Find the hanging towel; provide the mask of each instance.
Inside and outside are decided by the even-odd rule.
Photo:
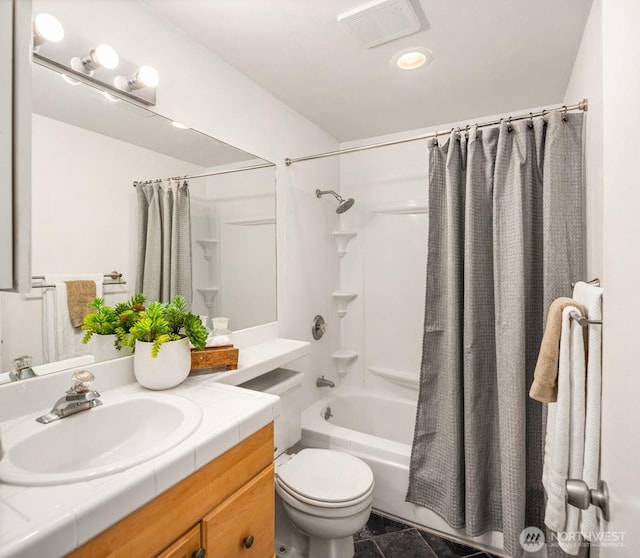
[[[55,285],[53,288],[45,288],[43,294],[43,336],[44,354],[46,362],[56,361],[71,358],[89,353],[89,346],[81,344],[84,330],[73,328],[69,313],[66,281],[89,280],[95,283],[96,297],[103,297],[103,274],[85,274],[75,276],[45,275],[45,283]]]
[[[88,280],[76,280],[74,281],[65,281],[67,292],[67,301],[68,311],[71,323],[74,328],[78,328],[82,326],[84,317],[91,312],[90,303],[96,296],[96,282]]]
[[[584,314],[582,306],[573,299],[566,297],[562,297],[553,301],[549,308],[546,325],[534,374],[534,378],[529,393],[529,397],[544,403],[557,402],[557,388],[558,363],[562,323],[562,312],[564,308],[570,305],[580,310]]]
[[[559,545],[566,552],[573,555],[578,554],[580,541],[579,530],[580,510],[566,504],[566,479],[582,477],[584,448],[585,398],[585,363],[583,328],[571,316],[572,312],[581,313],[576,306],[566,306],[562,312],[562,325],[559,356],[558,389],[557,402],[549,404],[543,473],[543,485],[548,498],[545,513],[545,524],[552,530],[557,532]]]
[[[588,355],[587,366],[584,465],[581,477],[591,489],[595,489],[599,480],[600,439],[601,411],[601,392],[602,370],[601,360],[602,354],[602,347],[601,326],[593,324],[588,327]],[[603,289],[583,282],[579,282],[575,285],[573,294],[575,299],[585,306],[587,319],[602,321],[602,305]],[[590,506],[587,510],[582,510],[580,525],[580,530],[584,538],[595,541],[599,540],[600,527],[594,506]]]

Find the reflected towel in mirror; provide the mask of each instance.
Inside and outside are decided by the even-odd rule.
[[[103,297],[103,283],[104,277],[102,273],[69,276],[59,275],[45,275],[45,283],[55,285],[55,288],[43,288],[43,338],[44,362],[50,362],[75,357],[89,353],[89,347],[82,344],[83,330],[72,327],[67,300],[67,288],[65,281],[86,280],[95,281],[96,297]]]

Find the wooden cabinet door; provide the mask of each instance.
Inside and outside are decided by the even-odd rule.
[[[203,518],[202,525],[203,544],[207,553],[207,558],[268,558],[274,555],[274,469],[273,463]]]
[[[156,557],[159,558],[200,558],[201,555],[204,558],[204,550],[201,545],[201,531],[200,524],[198,524],[183,535]]]

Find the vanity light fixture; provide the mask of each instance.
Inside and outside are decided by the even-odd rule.
[[[38,50],[40,46],[46,42],[51,42],[56,43],[61,41],[64,37],[64,29],[59,20],[50,14],[44,13],[40,13],[35,18],[33,24],[34,46],[34,50]]]
[[[114,81],[114,85],[119,89],[130,92],[147,87],[154,88],[159,84],[159,76],[156,70],[152,67],[148,65],[142,65],[137,71],[137,72],[125,78],[124,76],[118,76]]]
[[[434,57],[432,52],[428,49],[421,47],[415,47],[398,51],[392,58],[390,62],[392,66],[394,66],[403,70],[413,70],[430,63]]]
[[[102,67],[111,70],[117,67],[119,62],[119,58],[115,50],[107,44],[101,44],[90,50],[89,54],[82,58],[76,57],[71,60],[71,67],[77,71],[92,76],[95,69]]]

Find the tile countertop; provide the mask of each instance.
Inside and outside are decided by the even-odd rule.
[[[35,487],[16,486],[0,483],[0,557],[47,557],[60,556],[70,552],[226,451],[273,420],[280,412],[280,401],[278,397],[225,385],[207,376],[190,378],[182,384],[166,393],[183,397],[200,405],[202,409],[202,421],[194,433],[163,455],[118,473],[87,481],[64,485]],[[102,399],[106,405],[110,396],[144,393],[151,393],[137,384],[131,384],[104,392]],[[4,424],[3,428],[11,428],[11,421]],[[34,420],[41,413],[32,415]],[[86,439],[77,443],[88,443]]]

